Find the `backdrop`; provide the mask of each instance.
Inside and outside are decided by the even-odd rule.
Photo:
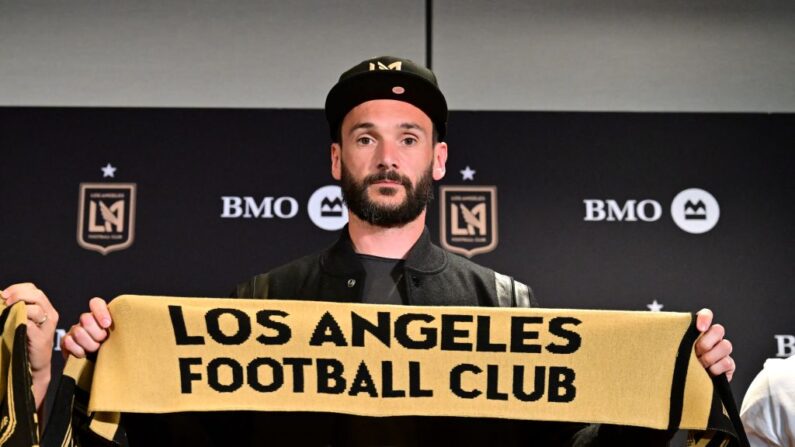
[[[708,306],[728,329],[738,367],[733,386],[738,402],[767,357],[787,357],[795,352],[793,217],[795,193],[793,175],[795,114],[732,114],[452,112],[449,129],[449,164],[427,218],[433,239],[473,260],[528,283],[544,306],[640,310],[695,311]],[[62,331],[75,322],[91,296],[113,297],[123,293],[226,297],[239,281],[331,244],[346,215],[330,173],[327,129],[321,110],[0,108],[0,288],[20,280],[37,282],[60,311]],[[61,370],[60,352],[53,368]]]

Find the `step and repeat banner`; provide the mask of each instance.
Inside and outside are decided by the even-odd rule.
[[[738,401],[766,359],[795,354],[795,232],[795,114],[451,112],[449,130],[449,163],[428,214],[428,228],[440,246],[530,284],[542,305],[559,308],[695,311],[708,306],[728,329],[738,367],[733,386]],[[109,298],[122,294],[193,296],[227,296],[238,282],[331,244],[348,216],[337,187],[330,175],[328,132],[321,110],[32,108],[0,107],[0,288],[21,281],[34,281],[48,294],[61,315],[59,336],[75,322],[93,295]],[[56,352],[56,370],[61,371],[61,355]]]

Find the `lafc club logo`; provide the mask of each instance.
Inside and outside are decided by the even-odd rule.
[[[134,240],[136,196],[136,185],[128,183],[81,183],[77,239],[80,246],[86,249],[99,252],[104,255],[114,251],[126,249],[131,246]]]
[[[469,257],[494,250],[498,244],[497,217],[497,188],[493,186],[440,186],[440,240],[443,247],[448,250]]]

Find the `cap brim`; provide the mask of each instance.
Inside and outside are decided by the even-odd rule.
[[[351,109],[367,101],[379,99],[391,99],[410,103],[424,112],[435,125],[439,139],[443,139],[446,132],[447,108],[446,100],[440,90],[426,79],[408,72],[380,70],[358,74],[340,82],[332,88],[326,99],[325,108],[326,117],[330,127],[330,133],[333,140],[337,139],[337,132],[345,116]]]

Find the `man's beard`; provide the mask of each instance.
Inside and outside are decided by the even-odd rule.
[[[388,228],[401,227],[417,218],[433,198],[432,177],[432,164],[419,178],[416,185],[412,185],[411,179],[394,171],[383,171],[365,177],[361,182],[357,182],[343,164],[341,175],[341,184],[343,196],[349,211],[361,219],[373,225]],[[395,205],[382,205],[371,200],[367,189],[372,185],[383,180],[399,182],[405,189],[406,198],[402,203]],[[395,187],[383,187],[378,191],[383,195],[392,195],[398,192]]]

